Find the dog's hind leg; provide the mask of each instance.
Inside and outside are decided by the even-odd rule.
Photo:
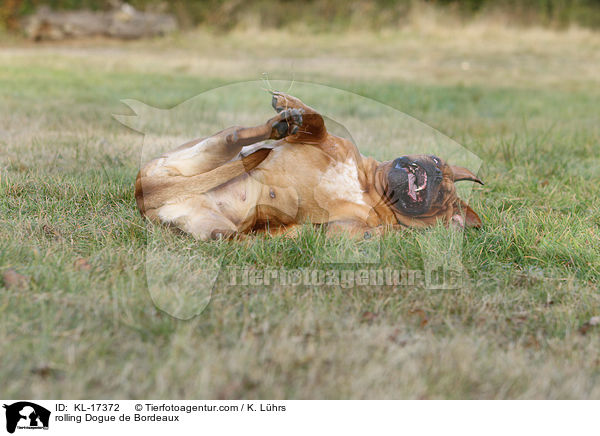
[[[268,120],[265,124],[254,127],[231,127],[209,137],[191,141],[147,164],[142,170],[141,176],[192,176],[204,173],[216,168],[236,157],[243,147],[271,139],[281,139],[297,132],[302,123],[302,111],[295,109],[290,109],[279,112],[275,117]]]

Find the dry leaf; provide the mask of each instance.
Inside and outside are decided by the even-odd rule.
[[[45,379],[51,377],[58,378],[62,378],[63,374],[63,371],[45,364],[32,369],[31,373]]]
[[[578,330],[580,334],[585,335],[588,331],[591,328],[600,324],[600,316],[595,316],[591,318],[590,319],[590,320],[582,324]]]
[[[77,270],[85,271],[89,271],[93,268],[92,267],[85,258],[77,258],[73,263],[74,268]]]
[[[366,322],[370,323],[372,322],[377,318],[378,314],[373,312],[367,311],[363,313],[361,317],[361,322]]]
[[[395,328],[393,332],[388,336],[388,340],[402,347],[406,345],[408,341],[407,337],[401,335],[401,331],[399,328]]]
[[[589,323],[587,321],[586,323],[582,324],[578,330],[581,335],[585,335],[590,328],[591,327]]]
[[[2,277],[3,277],[4,285],[8,288],[23,289],[27,286],[29,281],[28,277],[18,273],[13,269],[8,269],[3,272]]]
[[[418,315],[420,318],[420,325],[421,327],[425,327],[428,323],[428,319],[427,315],[424,310],[420,309],[414,309],[409,312],[409,313]]]

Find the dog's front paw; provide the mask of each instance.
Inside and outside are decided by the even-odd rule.
[[[302,115],[304,111],[301,109],[286,109],[279,112],[277,116],[268,121],[272,126],[271,139],[281,139],[297,133],[302,123]]]

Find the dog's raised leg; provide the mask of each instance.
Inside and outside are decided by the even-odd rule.
[[[248,128],[234,127],[224,130],[208,138],[192,141],[146,164],[140,171],[136,179],[135,190],[136,201],[141,213],[151,219],[157,219],[157,210],[174,199],[183,196],[203,193],[219,185],[256,166],[266,155],[260,151],[239,160],[232,161],[244,146],[270,139],[280,139],[294,133],[302,124],[302,110],[290,109],[281,112],[262,125]]]
[[[165,177],[172,176],[193,176],[207,172],[235,158],[243,147],[271,139],[281,139],[296,133],[302,124],[302,110],[292,108],[282,111],[262,125],[254,127],[231,127],[206,138],[197,139],[187,143],[151,162],[143,168],[140,173],[142,177],[151,176]]]
[[[301,128],[298,129],[296,133],[287,138],[287,142],[298,142],[318,144],[324,140],[327,135],[327,131],[323,117],[314,109],[307,105],[297,98],[281,92],[273,92],[272,105],[275,110],[280,113],[292,109],[301,110],[303,114],[303,122]]]

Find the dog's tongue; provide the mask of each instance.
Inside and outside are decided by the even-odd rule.
[[[417,200],[416,194],[415,179],[416,179],[414,174],[410,173],[408,173],[408,194],[414,202],[415,201]]]

